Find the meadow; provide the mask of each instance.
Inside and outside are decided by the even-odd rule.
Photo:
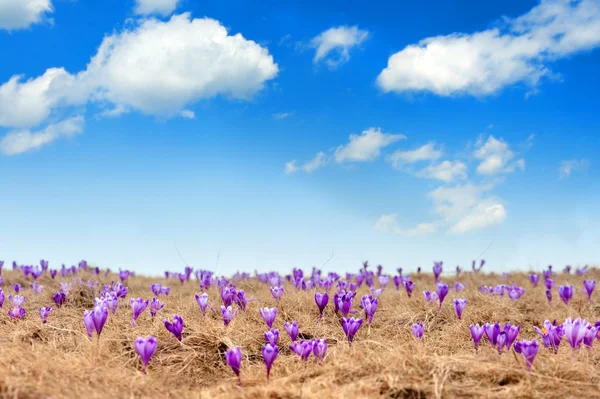
[[[584,282],[600,279],[600,270],[593,268],[496,274],[470,270],[459,272],[445,265],[437,280],[430,269],[404,274],[399,270],[359,266],[351,268],[348,275],[297,269],[289,275],[239,273],[226,279],[201,270],[168,274],[164,277],[152,278],[127,272],[113,273],[80,263],[77,267],[54,270],[42,261],[42,266],[5,265],[1,273],[4,298],[0,316],[0,397],[9,398],[349,398],[600,398],[600,340],[596,329],[590,342],[571,345],[572,335],[577,335],[572,326],[561,327],[570,317],[589,320],[591,331],[600,317],[599,292],[585,293]],[[482,337],[476,352],[470,326],[500,322],[502,341],[507,338],[505,322],[518,329],[511,345],[492,344],[487,333]],[[260,308],[277,308],[273,326],[279,333],[271,348],[279,352],[272,364],[268,382],[263,353],[268,328]],[[142,358],[136,349],[136,338],[156,337],[156,345],[144,374]],[[100,334],[84,320],[84,311],[100,312],[108,308],[108,316]],[[171,323],[175,314],[184,321],[180,339],[165,327],[165,318]],[[352,317],[363,321],[350,343],[343,325]],[[539,348],[528,368],[523,341],[536,341]],[[314,294],[327,292],[329,297],[321,318]],[[234,347],[241,351],[239,380],[231,366]],[[295,346],[283,323],[297,321],[298,333]],[[220,305],[231,302],[232,320],[225,326]],[[195,297],[206,292],[209,302],[204,315]],[[453,299],[467,299],[460,320],[457,316]],[[557,347],[541,335],[560,329]],[[42,307],[51,307],[45,323],[39,313]],[[132,326],[132,307],[140,313]],[[21,305],[14,303],[16,295],[25,297]],[[145,300],[156,302],[140,311]],[[149,311],[164,305],[153,318]],[[313,352],[303,353],[303,345],[309,345]],[[364,307],[373,315],[370,325]],[[323,340],[318,350],[312,340]],[[132,297],[144,300],[132,306]],[[448,292],[441,302],[438,293]],[[369,295],[367,306],[361,298]],[[575,290],[569,299],[570,284]],[[334,297],[339,298],[337,313]]]

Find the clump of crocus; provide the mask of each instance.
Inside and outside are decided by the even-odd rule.
[[[542,330],[536,326],[533,327],[536,332],[541,336],[543,344],[547,348],[552,348],[555,354],[557,353],[559,346],[564,335],[564,331],[563,324],[556,324],[556,320],[552,323],[548,320],[546,320],[543,325]]]
[[[372,321],[373,318],[378,306],[378,302],[379,302],[378,298],[374,298],[371,296],[364,295],[361,300],[361,305],[363,309],[365,312],[365,317],[366,315],[368,325],[371,325]]]
[[[343,317],[342,320],[342,327],[348,339],[348,342],[351,344],[355,335],[358,331],[362,324],[363,319],[350,318]]]
[[[455,312],[459,320],[461,320],[462,314],[465,307],[467,303],[467,299],[454,299],[453,303]]]
[[[155,296],[150,302],[150,306],[149,308],[152,320],[153,320],[157,313],[159,311],[163,309],[165,304],[160,302]]]
[[[46,323],[48,317],[52,311],[52,308],[48,307],[41,307],[40,310],[40,317],[42,321],[42,323]]]
[[[566,339],[574,350],[579,348],[587,332],[587,330],[590,325],[588,321],[580,318],[574,320],[571,318],[567,318],[563,324],[564,334]]]
[[[328,303],[329,297],[327,291],[322,294],[318,292],[315,292],[314,297],[315,302],[319,309],[320,314],[319,317],[319,322],[323,316],[323,312]]]
[[[438,283],[436,285],[436,292],[439,299],[439,303],[438,314],[441,310],[441,309],[443,302],[449,291],[448,284]]]
[[[326,354],[327,348],[327,341],[324,339],[318,339],[314,341],[313,346],[313,352],[314,356],[318,359],[318,361],[322,362]]]
[[[31,285],[32,290],[35,294],[39,294],[38,295],[42,293],[44,289],[44,287],[40,285],[38,281],[36,279]]]
[[[423,322],[418,322],[420,323],[414,323],[412,326],[412,334],[419,340],[423,338],[424,332],[424,326]]]
[[[438,300],[438,296],[437,293],[433,292],[428,291],[430,290],[426,290],[422,292],[427,303]]]
[[[240,375],[240,371],[242,356],[240,348],[236,346],[235,348],[231,348],[226,350],[225,355],[226,361],[227,363],[238,378],[238,382],[241,383]]]
[[[89,338],[92,338],[93,333],[95,329],[99,339],[104,325],[108,317],[108,308],[104,305],[98,305],[93,308],[92,311],[84,311],[84,322],[87,332]]]
[[[269,380],[271,368],[278,355],[278,346],[268,343],[262,346],[262,353],[263,357],[266,367],[267,377],[267,381]]]
[[[476,353],[478,352],[478,349],[479,343],[484,334],[484,327],[479,325],[480,324],[471,324],[470,327],[470,332],[473,340]]]
[[[465,288],[465,284],[459,282],[455,282],[454,285],[454,289],[456,292],[460,292],[464,290]]]
[[[559,296],[563,302],[567,305],[572,298],[573,297],[574,289],[573,285],[565,286],[567,285],[563,286],[559,286],[558,289]]]
[[[380,288],[385,289],[385,288],[388,284],[390,279],[390,277],[386,275],[380,275],[378,276],[378,280],[380,287]]]
[[[23,319],[26,313],[25,309],[17,306],[12,309],[9,310],[8,313],[9,316],[14,319]]]
[[[383,289],[377,289],[374,287],[370,287],[370,292],[372,297],[376,297],[376,298],[382,295],[383,291]]]
[[[406,291],[409,298],[412,296],[412,293],[414,289],[416,286],[411,280],[406,280],[408,281],[403,281],[403,285]]]
[[[162,286],[161,284],[155,283],[150,286],[150,288],[153,294],[157,297],[162,294],[166,296],[168,296],[170,292],[170,288],[168,287]]]
[[[223,305],[221,305],[221,313],[223,321],[225,326],[228,326],[237,313],[238,312],[237,308],[234,312],[232,306],[228,306],[226,307]]]
[[[282,286],[274,286],[270,288],[271,292],[271,293],[274,299],[279,302],[279,301],[282,297],[284,293],[284,287]]]
[[[213,308],[209,305],[208,304],[208,294],[206,293],[201,294],[203,295],[195,294],[195,299],[203,314],[205,317],[207,308],[211,309],[214,313],[215,312],[214,308]]]
[[[552,289],[554,286],[555,281],[551,279],[545,279],[544,282],[545,287],[546,285],[547,290],[552,290]]]
[[[340,294],[335,293],[334,296],[335,312],[340,311],[343,317],[347,317],[350,314],[356,312],[352,310],[353,300],[356,294],[355,292],[342,290]]]
[[[146,369],[149,362],[152,357],[156,351],[157,347],[157,339],[152,336],[147,337],[149,338],[138,337],[135,342],[135,348],[141,359],[143,364],[142,369],[142,373],[146,374]]]
[[[501,330],[500,325],[499,323],[491,324],[489,323],[485,323],[483,327],[486,335],[492,346],[493,347],[497,347],[498,336],[499,336]]]
[[[137,319],[146,308],[148,305],[149,301],[142,298],[136,298],[138,299],[131,298],[130,301],[130,305],[132,309],[132,327],[136,327],[136,321]]]
[[[16,307],[20,307],[23,305],[26,298],[25,296],[15,295],[9,295],[9,299],[13,304]]]
[[[529,275],[529,279],[532,285],[535,287],[538,285],[539,279],[540,278],[538,274],[535,274],[533,273]]]
[[[515,343],[514,346],[515,352],[522,354],[525,359],[528,370],[530,371],[534,360],[538,352],[539,345],[537,341],[533,340],[533,341],[522,340]]]
[[[298,337],[299,333],[299,328],[297,323],[295,320],[290,323],[289,322],[285,322],[284,326],[287,333],[292,341],[296,341]]]
[[[279,338],[279,331],[280,330],[271,328],[271,329],[265,332],[264,335],[265,341],[270,344],[274,346],[277,346]]]
[[[296,341],[289,347],[293,352],[300,356],[301,360],[307,361],[314,348],[314,340],[303,340],[301,341]]]
[[[584,291],[588,297],[588,302],[591,302],[591,297],[593,292],[595,288],[596,282],[595,280],[584,280],[583,284],[584,288]]]
[[[272,326],[275,320],[277,312],[277,310],[275,307],[271,308],[264,307],[266,308],[261,308],[260,307],[259,312],[261,316],[269,328],[272,328]]]
[[[172,323],[167,319],[164,320],[164,324],[166,329],[177,339],[181,342],[182,340],[182,333],[184,326],[184,322],[180,315],[174,314]]]
[[[439,275],[440,276],[443,270],[443,262],[434,262],[433,271],[435,277],[436,283],[439,279]]]

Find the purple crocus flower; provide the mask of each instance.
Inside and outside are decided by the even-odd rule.
[[[417,286],[410,280],[403,282],[403,285],[406,291],[409,298],[412,296],[413,289]]]
[[[529,277],[529,279],[532,285],[535,287],[538,285],[539,279],[539,275],[537,274],[530,274]]]
[[[17,306],[9,310],[8,313],[9,316],[14,319],[23,319],[25,315],[26,312],[25,309]]]
[[[149,286],[153,294],[157,297],[162,293],[162,288],[161,284],[156,283]]]
[[[170,287],[166,286],[162,286],[161,289],[161,293],[166,296],[168,296],[170,292]]]
[[[430,290],[426,290],[422,292],[427,303],[438,300],[438,296],[437,293],[433,292],[428,291]]]
[[[436,285],[436,292],[438,296],[439,300],[439,305],[438,314],[441,309],[443,302],[449,291],[448,284],[438,283]]]
[[[201,294],[203,295],[195,294],[195,297],[196,301],[200,308],[203,314],[204,317],[206,313],[206,309],[209,308],[214,312],[215,312],[214,308],[213,308],[209,305],[208,304],[208,294],[206,293]]]
[[[130,274],[130,271],[126,270],[123,270],[119,269],[119,277],[122,282],[125,282],[126,279],[129,278]]]
[[[466,285],[460,282],[455,282],[454,285],[454,289],[456,292],[460,292],[464,290]]]
[[[588,302],[591,302],[591,296],[595,288],[596,282],[595,280],[584,280],[583,285],[584,287],[584,291],[588,297]]]
[[[371,296],[364,295],[361,300],[361,305],[363,309],[365,312],[365,317],[366,315],[368,325],[371,325],[373,317],[377,309],[378,303],[379,302],[378,298],[374,298]]]
[[[574,288],[572,284],[568,286],[559,286],[558,289],[559,296],[563,302],[567,305],[572,298],[574,292]]]
[[[355,335],[358,331],[362,324],[363,320],[363,319],[348,318],[344,317],[343,319],[342,317],[342,327],[348,339],[349,343],[353,343],[352,342]]]
[[[434,262],[433,271],[435,278],[436,281],[438,281],[441,274],[443,270],[443,262]]]
[[[98,305],[93,308],[92,311],[84,311],[84,322],[89,338],[92,338],[93,333],[94,329],[97,333],[99,339],[104,325],[108,317],[108,308],[104,305]]]
[[[555,282],[554,280],[547,278],[544,280],[544,284],[548,290],[552,290],[553,287]]]
[[[500,324],[498,323],[493,324],[487,323],[485,323],[483,327],[486,335],[492,346],[492,347],[496,347],[497,346],[498,334],[499,336],[501,330],[500,328]]]
[[[224,305],[221,305],[221,313],[223,321],[225,326],[228,326],[237,313],[238,312],[237,308],[234,312],[232,306],[225,307]]]
[[[530,371],[534,360],[538,352],[539,345],[537,341],[533,340],[533,341],[522,340],[517,342],[514,344],[515,352],[522,354],[525,359],[529,371]]]
[[[152,320],[156,316],[157,312],[163,309],[164,307],[164,303],[161,303],[158,298],[154,297],[150,302],[150,306],[149,308]]]
[[[319,309],[320,314],[319,319],[319,320],[322,318],[324,309],[327,306],[329,297],[327,291],[322,294],[318,292],[315,292],[314,297],[315,302]]]
[[[470,332],[473,340],[476,353],[478,352],[478,346],[480,341],[483,336],[484,332],[484,327],[479,325],[480,324],[471,324],[470,327]]]
[[[497,345],[498,353],[501,354],[502,354],[503,349],[506,342],[506,333],[503,331],[502,331],[498,334],[497,341]]]
[[[326,354],[327,348],[327,341],[324,339],[318,339],[314,341],[313,348],[313,352],[314,356],[319,360],[317,361],[323,361],[324,358]]]
[[[556,325],[556,319],[553,324],[548,320],[546,320],[543,325],[543,328],[541,329],[536,326],[533,327],[536,332],[542,337],[542,341],[545,347],[552,348],[555,354],[557,353],[559,346],[564,335],[564,331],[563,324]]]
[[[137,319],[146,308],[148,305],[149,301],[142,298],[136,298],[138,299],[131,298],[130,301],[130,305],[132,309],[132,327],[136,327],[136,323],[135,323]]]
[[[589,326],[583,339],[583,343],[588,347],[592,347],[593,345],[594,339],[598,338],[598,328],[596,327]]]
[[[274,346],[277,346],[279,338],[279,331],[280,330],[271,328],[271,329],[265,332],[264,335],[265,341],[270,344]]]
[[[284,326],[287,333],[292,341],[296,341],[298,337],[299,333],[299,330],[297,322],[295,320],[290,323],[286,322],[285,322]]]
[[[236,292],[235,288],[231,287],[223,287],[221,290],[221,297],[223,301],[223,304],[227,307],[232,305],[236,297]]]
[[[242,311],[246,311],[248,300],[246,296],[244,289],[237,291],[236,295],[234,299],[235,303],[239,306]]]
[[[390,277],[386,275],[380,275],[378,276],[378,280],[380,287],[380,288],[385,289],[385,288],[388,284],[390,279]]]
[[[455,312],[459,320],[461,320],[462,314],[465,307],[467,303],[467,299],[454,299],[453,303]]]
[[[313,340],[303,340],[299,342],[295,341],[289,348],[295,353],[300,356],[301,360],[306,361],[309,357],[312,352],[313,352],[314,342]]]
[[[262,353],[264,361],[266,366],[267,376],[267,381],[269,380],[270,372],[272,365],[277,357],[278,355],[278,349],[276,345],[272,345],[268,343],[266,345],[262,345]]]
[[[54,279],[58,271],[57,270],[51,269],[50,271],[50,275],[52,279]]]
[[[10,295],[9,294],[9,299],[13,304],[13,305],[17,307],[21,307],[23,304],[26,298],[25,296],[15,295],[14,296]]]
[[[152,336],[147,337],[149,338],[138,337],[135,342],[135,348],[141,359],[143,364],[142,371],[143,374],[146,374],[146,369],[149,362],[152,357],[156,351],[157,347],[157,339]]]
[[[15,283],[13,287],[15,293],[18,294],[21,290],[21,285],[19,283]]]
[[[575,321],[571,318],[567,318],[564,323],[563,326],[566,339],[574,350],[579,348],[587,332],[587,330],[590,325],[588,321],[577,318]]]
[[[412,332],[414,336],[418,339],[422,339],[424,334],[424,326],[423,322],[419,322],[421,323],[414,323],[412,326]]]
[[[118,297],[116,293],[111,291],[104,294],[102,298],[102,301],[107,307],[111,312],[114,315],[118,306]]]
[[[374,287],[370,287],[370,290],[371,296],[376,297],[382,296],[381,295],[384,289],[377,289]]]
[[[546,296],[549,303],[551,303],[552,299],[552,294],[551,290],[546,290]]]
[[[42,321],[42,323],[46,323],[48,317],[52,311],[52,308],[48,307],[41,307],[40,310],[40,317]]]
[[[504,329],[505,334],[506,332],[506,339],[505,344],[507,351],[510,350],[511,347],[517,338],[520,331],[520,325],[512,325],[508,323],[506,323]]]
[[[276,301],[279,301],[282,297],[284,293],[284,287],[282,286],[272,286],[271,289],[271,293],[273,297]]]
[[[275,307],[271,308],[264,307],[266,308],[261,308],[260,307],[259,312],[261,316],[269,328],[272,328],[272,326],[275,320],[277,312],[277,310]]]
[[[241,384],[240,375],[240,371],[242,356],[240,348],[236,346],[235,348],[231,348],[226,350],[225,355],[226,361],[238,378],[238,380]]]
[[[2,289],[0,287],[0,308],[2,308],[5,300],[5,295]]]
[[[459,267],[461,266],[456,266],[456,278],[457,276],[457,279],[462,271],[463,270]]]
[[[182,340],[182,333],[184,326],[184,322],[180,315],[174,314],[172,323],[167,319],[164,320],[164,324],[166,329],[177,339],[181,342]]]
[[[340,311],[343,317],[347,317],[351,313],[352,309],[353,299],[356,293],[348,291],[349,292],[344,291],[339,295],[334,294],[334,300],[337,306],[336,309]],[[337,302],[336,300],[337,297]]]

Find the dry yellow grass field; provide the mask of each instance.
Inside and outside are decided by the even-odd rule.
[[[466,290],[457,294],[452,288],[454,276],[441,277],[451,288],[439,317],[435,306],[425,302],[421,291],[436,288],[432,274],[412,275],[416,288],[411,299],[404,290],[397,291],[391,282],[380,298],[379,308],[370,327],[364,323],[350,347],[330,301],[321,323],[317,325],[318,311],[313,298],[314,291],[298,291],[287,281],[274,326],[280,330],[280,353],[271,371],[271,381],[267,384],[261,349],[267,328],[258,311],[259,307],[276,305],[267,285],[254,280],[242,280],[236,285],[257,301],[249,302],[247,312],[239,312],[228,327],[224,327],[218,308],[222,303],[216,286],[208,289],[209,303],[218,311],[203,318],[193,295],[202,292],[194,279],[181,285],[178,280],[136,276],[128,280],[129,294],[126,300],[121,300],[115,316],[110,315],[99,340],[88,338],[82,319],[84,310],[92,308],[95,294],[85,286],[74,286],[65,306],[56,309],[51,297],[59,288],[59,281],[72,281],[72,278],[51,280],[46,273],[39,280],[46,290],[35,296],[21,272],[3,271],[4,287],[7,299],[0,315],[0,394],[5,398],[297,398],[600,398],[600,341],[590,350],[582,347],[572,360],[572,351],[564,338],[557,356],[545,348],[532,326],[541,326],[545,319],[563,321],[567,317],[582,317],[594,322],[600,319],[600,294],[595,292],[589,305],[581,289],[584,278],[600,280],[600,272],[593,268],[585,277],[561,274],[555,276],[554,301],[548,305],[542,281],[533,289],[525,273],[511,274],[505,282],[498,275],[463,273],[458,280],[466,284]],[[512,351],[501,355],[483,338],[476,356],[469,330],[470,323],[496,322],[521,324],[519,338],[540,340],[540,349],[531,372],[527,371],[523,357]],[[325,361],[320,365],[312,355],[307,363],[289,350],[290,341],[283,327],[284,321],[297,320],[303,338],[325,338],[329,346]],[[153,298],[149,285],[156,282],[172,287],[165,306],[152,323],[148,309],[139,317],[136,328],[131,327],[130,297]],[[136,336],[157,336],[158,347],[145,376],[141,372],[141,362],[134,348]],[[514,302],[508,298],[481,294],[478,286],[514,282],[527,289],[522,298]],[[26,287],[25,320],[13,320],[7,316],[9,294],[15,281]],[[241,387],[224,359],[223,351],[235,345],[242,348]],[[185,322],[182,342],[177,341],[165,328],[162,320],[180,314]],[[576,290],[572,302],[566,307],[556,293],[556,286],[567,283],[573,284]],[[452,298],[468,298],[462,321],[457,319],[452,304]],[[424,339],[418,342],[411,334],[411,324],[420,321],[425,325]],[[38,310],[43,304],[54,308],[46,324],[41,323]],[[363,284],[353,303],[361,318],[360,299],[368,291]],[[113,274],[99,280],[108,283],[119,278]],[[84,281],[95,276],[83,274]]]

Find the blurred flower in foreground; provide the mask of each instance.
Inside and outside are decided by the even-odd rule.
[[[240,374],[240,369],[242,357],[241,350],[237,345],[235,348],[231,348],[226,350],[225,355],[226,361],[238,378],[238,382],[241,383]]]
[[[151,358],[156,351],[157,347],[157,340],[154,336],[147,337],[149,338],[138,337],[135,342],[135,348],[141,359],[143,364],[142,371],[145,375],[147,366]]]
[[[41,307],[40,310],[40,317],[42,321],[42,323],[46,323],[48,317],[52,311],[52,308],[48,307]]]
[[[567,305],[572,298],[573,297],[574,289],[573,285],[569,285],[571,286],[559,286],[558,289],[559,296],[563,302]]]
[[[588,297],[588,302],[591,302],[591,296],[595,288],[596,282],[595,280],[584,280],[583,284],[584,286],[584,291]]]
[[[421,323],[414,323],[412,326],[412,332],[414,336],[418,339],[422,339],[424,334],[424,327],[423,322],[419,322]]]
[[[484,327],[479,325],[480,324],[471,324],[470,327],[470,332],[473,340],[476,353],[478,352],[478,349],[479,343],[484,334]]]
[[[269,380],[271,367],[278,355],[278,350],[277,346],[268,343],[262,346],[262,353],[264,361],[266,366],[267,376],[267,381]]]
[[[180,315],[174,314],[172,323],[167,319],[164,320],[164,324],[166,329],[177,339],[182,342],[182,333],[184,326],[184,322]]]
[[[537,341],[531,341],[523,340],[515,343],[514,347],[516,352],[522,354],[525,359],[529,371],[530,371],[534,360],[538,352],[538,348],[539,346]]]
[[[465,307],[467,303],[467,299],[454,299],[453,303],[454,305],[455,312],[459,320],[461,320],[462,314]]]
[[[161,303],[156,297],[151,300],[150,305],[150,311],[151,317],[153,320],[158,311],[162,310],[164,307],[164,303]]]

